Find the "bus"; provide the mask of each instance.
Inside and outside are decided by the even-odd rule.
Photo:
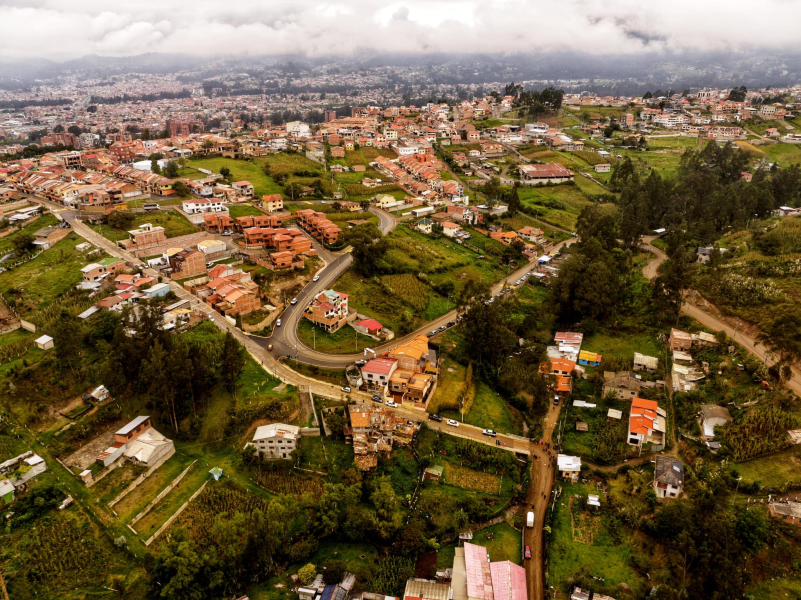
[[[143,206],[143,210],[146,211],[155,211],[160,210],[160,205],[157,203],[144,203]]]

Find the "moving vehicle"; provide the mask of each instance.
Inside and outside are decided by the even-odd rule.
[[[312,281],[315,282],[319,281],[320,278],[319,275],[316,275],[314,276]]]
[[[160,205],[157,203],[144,203],[143,206],[143,210],[146,211],[155,211],[160,210]]]
[[[447,425],[458,428],[460,425],[460,423],[459,422],[452,419],[448,419],[446,422]]]
[[[398,404],[391,400],[386,400],[385,403],[385,405],[390,407],[393,408],[397,408],[398,406]]]
[[[347,386],[343,386],[340,390],[346,393],[350,393],[351,392],[351,388]]]
[[[559,397],[557,396],[555,397],[554,398],[554,406],[558,406],[559,404]]]
[[[433,414],[429,414],[428,419],[434,421],[438,422],[442,422],[443,418],[437,414],[435,413],[431,413]]]
[[[278,327],[280,327],[282,322],[280,318],[278,320],[277,318],[276,325]]]
[[[362,359],[355,361],[355,363],[358,366],[363,366],[367,364],[367,360]]]
[[[290,303],[292,305],[293,305],[297,304],[298,300],[297,298],[293,298]]]
[[[492,437],[496,437],[497,433],[493,430],[489,429],[483,429],[481,434]]]
[[[524,556],[525,559],[530,559],[531,557],[531,553],[530,546],[526,545],[525,547]]]
[[[527,514],[526,526],[529,528],[533,528],[534,524],[534,512],[530,511]]]
[[[381,397],[377,395],[373,395],[372,398],[373,401],[376,402],[382,402]]]
[[[267,348],[269,352],[273,350],[273,344],[269,344]]]

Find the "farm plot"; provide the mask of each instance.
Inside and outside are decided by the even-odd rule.
[[[323,491],[322,483],[320,478],[315,476],[311,477],[297,474],[285,469],[271,469],[260,469],[253,474],[253,479],[257,484],[273,493],[281,495],[292,495],[299,499],[305,495],[309,495],[315,498],[319,498]]]
[[[468,489],[472,489],[486,493],[497,494],[500,489],[500,477],[496,475],[473,470],[450,462],[446,462],[445,467],[444,476],[447,483]]]

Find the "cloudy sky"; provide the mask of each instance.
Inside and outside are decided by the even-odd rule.
[[[19,58],[34,54],[56,60],[66,60],[89,54],[117,56],[154,52],[173,52],[206,55],[261,55],[299,52],[316,56],[374,49],[389,52],[521,52],[551,50],[576,50],[594,53],[632,53],[647,50],[745,50],[757,48],[800,48],[801,0],[675,0],[668,2],[641,0],[243,0],[224,2],[217,0],[0,0],[0,58]]]

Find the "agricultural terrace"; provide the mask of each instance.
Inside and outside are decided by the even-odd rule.
[[[645,593],[647,583],[638,571],[632,565],[634,534],[618,519],[613,519],[608,508],[608,499],[601,494],[601,510],[586,505],[587,495],[598,494],[598,490],[592,485],[559,483],[561,494],[555,504],[550,541],[548,547],[547,582],[559,592],[566,593],[577,578],[603,578],[603,582],[595,586],[596,592],[604,590],[611,594],[623,582],[634,591],[635,596]],[[643,476],[638,480],[643,485],[649,485],[648,476]]]
[[[0,273],[0,290],[6,302],[10,304],[19,315],[41,327],[45,325],[52,313],[48,308],[56,303],[68,308],[73,301],[65,300],[66,304],[58,303],[59,299],[69,294],[83,310],[92,304],[81,295],[74,292],[74,288],[82,279],[81,268],[89,262],[85,253],[76,250],[76,246],[86,241],[73,232],[34,259]],[[106,254],[98,253],[92,255],[91,260],[101,260]]]
[[[129,231],[137,228],[146,223],[163,227],[167,238],[179,237],[200,231],[181,214],[172,210],[167,210],[158,212],[140,213],[128,213],[134,217],[127,229],[119,229],[106,224],[87,224],[96,232],[113,242],[129,239]]]
[[[385,237],[389,244],[389,249],[385,257],[386,272],[393,273],[365,279],[351,270],[345,272],[334,285],[334,289],[350,294],[350,304],[359,312],[374,318],[397,333],[402,335],[444,314],[455,307],[456,294],[468,281],[494,283],[507,272],[498,259],[489,256],[485,259],[477,260],[478,253],[443,237],[433,238],[404,227],[398,227]],[[454,283],[452,289],[448,290],[443,285],[445,281]],[[478,238],[480,234],[475,234],[473,239]],[[449,301],[447,293],[452,294]]]
[[[583,208],[592,203],[578,185],[569,183],[565,184],[540,186],[523,186],[518,189],[518,195],[525,210],[537,219],[569,231],[574,231],[578,216]]]

